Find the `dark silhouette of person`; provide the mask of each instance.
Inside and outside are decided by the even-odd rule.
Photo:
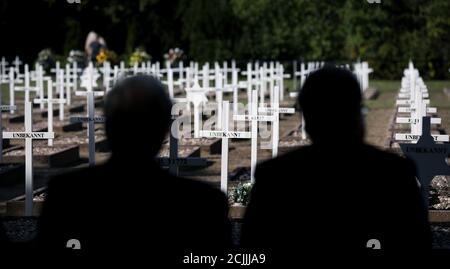
[[[295,260],[301,263],[301,258],[316,257],[301,254],[315,253],[358,252],[368,253],[368,247],[378,247],[377,240],[384,254],[390,251],[423,250],[431,249],[431,236],[427,214],[415,175],[415,169],[412,162],[399,156],[379,150],[364,143],[364,132],[361,91],[358,82],[351,72],[331,66],[327,66],[309,75],[299,93],[298,102],[302,109],[305,121],[305,128],[312,141],[312,145],[305,146],[274,159],[264,162],[257,167],[255,174],[255,181],[242,230],[242,245],[252,251],[262,251],[273,256],[268,259],[277,262]]]
[[[4,250],[10,247],[10,243],[7,236],[5,228],[3,222],[3,221],[0,217],[0,250]]]
[[[165,264],[182,264],[184,255],[211,255],[228,247],[230,243],[230,227],[228,217],[228,204],[225,196],[221,191],[206,184],[185,178],[176,177],[161,169],[155,158],[168,132],[171,120],[171,102],[162,85],[157,79],[149,76],[137,76],[127,78],[117,84],[108,94],[104,107],[106,120],[105,127],[112,154],[110,160],[105,164],[72,172],[52,179],[48,185],[48,191],[41,215],[36,245],[41,249],[64,250],[69,239],[77,239],[81,246],[80,252],[70,249],[69,251],[99,258],[102,253],[107,253],[107,261],[132,257],[134,262],[144,259],[148,265],[158,261]]]

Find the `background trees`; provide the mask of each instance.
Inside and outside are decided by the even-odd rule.
[[[92,29],[105,37],[109,47],[119,54],[129,55],[137,46],[143,47],[156,59],[162,60],[162,55],[170,48],[181,47],[190,59],[205,61],[233,59],[242,60],[254,59],[269,60],[319,60],[343,62],[354,61],[358,59],[368,60],[377,71],[377,76],[385,78],[398,78],[403,67],[411,58],[425,76],[431,78],[448,78],[450,63],[450,0],[407,0],[385,1],[381,4],[370,4],[364,0],[157,0],[81,0],[82,4],[71,4],[62,0],[2,0],[0,4],[0,55],[10,57],[21,55],[29,62],[33,61],[40,50],[48,47],[58,54],[65,55],[72,49],[83,49],[86,34]]]

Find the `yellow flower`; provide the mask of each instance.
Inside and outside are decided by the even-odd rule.
[[[101,64],[107,60],[107,56],[106,52],[102,49],[98,54],[96,57],[97,63]]]

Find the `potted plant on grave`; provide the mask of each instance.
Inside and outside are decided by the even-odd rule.
[[[178,48],[173,48],[175,49],[169,49],[168,53],[164,54],[164,58],[169,65],[171,66],[175,63],[182,59],[182,58],[184,55],[184,51]]]
[[[232,190],[231,195],[231,199],[233,206],[245,206],[247,205],[249,200],[252,187],[252,183],[248,182],[243,183],[241,182]]]
[[[129,59],[129,66],[140,65],[138,64],[144,63],[151,60],[151,57],[143,48],[139,47],[132,53]]]
[[[51,49],[47,48],[42,50],[38,53],[38,57],[36,61],[38,64],[42,66],[45,71],[46,72],[50,72],[51,68],[53,68],[56,62],[56,59],[54,54]]]

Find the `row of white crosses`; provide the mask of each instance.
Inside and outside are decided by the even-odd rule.
[[[88,150],[89,162],[89,166],[95,166],[95,123],[104,123],[106,119],[102,116],[95,116],[95,96],[104,96],[104,91],[95,91],[94,88],[97,87],[97,80],[99,76],[94,67],[92,63],[90,63],[83,73],[81,87],[87,89],[84,91],[77,91],[74,93],[78,96],[86,96],[87,106],[87,117],[71,117],[70,120],[72,122],[78,122],[87,123]]]
[[[0,61],[0,83],[5,83],[7,79],[8,75],[7,74],[8,69],[11,68],[12,68],[15,73],[19,74],[20,72],[20,67],[22,63],[22,62],[18,56],[17,55],[10,65],[6,60],[5,57],[2,57]],[[8,67],[9,64],[9,68]]]
[[[404,76],[402,79],[400,92],[396,101],[398,112],[401,113],[409,113],[408,117],[396,117],[396,123],[403,124],[409,124],[411,129],[411,133],[399,133],[395,134],[395,140],[400,141],[409,141],[415,144],[422,134],[422,118],[432,113],[436,113],[438,109],[429,106],[430,102],[427,88],[419,74],[418,70],[414,68],[414,64],[410,61],[408,69],[404,70]],[[431,134],[435,141],[445,142],[449,141],[449,135],[441,135]],[[441,124],[441,118],[431,118],[431,124]]]
[[[299,65],[297,61],[293,61],[293,79],[294,89],[297,89],[298,80],[300,80],[300,88],[301,88],[307,76],[314,71],[319,69],[324,66],[325,63],[316,61],[317,62],[306,62],[308,63],[303,62]],[[297,92],[296,91],[290,93],[290,97],[296,97]]]
[[[31,73],[28,69],[28,65],[24,65],[23,83],[23,87],[15,87],[15,70],[11,70],[9,80],[1,80],[10,84],[12,91],[20,90],[25,92],[24,108],[25,114],[24,131],[16,132],[4,132],[0,123],[0,142],[3,139],[25,139],[25,216],[31,216],[33,212],[33,140],[38,139],[48,140],[48,145],[52,147],[55,134],[53,131],[53,103],[60,104],[60,115],[64,115],[63,106],[66,102],[64,98],[64,87],[63,70],[57,67],[54,71],[56,75],[56,83],[54,83],[50,77],[44,77],[38,65],[35,75],[36,86],[31,88]],[[90,65],[86,75],[88,80],[92,82],[85,85],[87,92],[75,92],[79,95],[86,95],[88,100],[88,118],[78,117],[71,121],[77,121],[88,122],[89,150],[89,160],[91,166],[95,163],[95,143],[94,122],[104,122],[103,117],[94,117],[94,95],[99,95],[104,92],[94,92],[92,88],[94,71],[92,65]],[[34,103],[41,104],[47,103],[48,114],[47,122],[48,126],[47,132],[33,132],[33,108],[30,95],[30,91],[35,91],[38,96],[34,99]],[[15,111],[17,108],[12,100],[11,105],[2,105],[0,94],[0,119],[2,111]],[[53,89],[55,85],[59,92],[59,99],[53,99]],[[46,81],[47,87],[47,98],[43,98],[43,89],[44,81]],[[2,153],[2,143],[0,143],[0,153]],[[0,154],[0,162],[2,158],[2,154]],[[42,80],[41,84],[38,80]]]
[[[298,63],[294,62],[294,87],[296,87],[296,82],[298,77],[300,79],[300,83],[299,88],[301,89],[303,86],[305,82],[307,77],[313,72],[323,67],[324,66],[324,62],[310,62],[305,65],[305,63],[301,63],[300,66],[300,71],[296,71],[297,69],[297,64]],[[302,112],[301,123],[301,136],[304,141],[307,137],[305,127],[305,121]],[[298,96],[298,91],[295,91],[290,93],[290,97],[295,98]]]
[[[222,127],[218,130],[200,130],[200,137],[213,138],[222,138],[221,164],[221,190],[227,193],[228,185],[228,161],[229,139],[251,139],[251,182],[254,183],[254,173],[257,162],[258,132],[258,122],[272,122],[272,156],[276,157],[278,153],[279,131],[279,115],[284,113],[291,114],[295,113],[295,108],[279,108],[279,89],[277,84],[272,90],[274,97],[274,103],[272,103],[270,107],[258,106],[258,89],[252,89],[252,98],[248,108],[248,114],[244,115],[233,115],[233,119],[237,121],[245,121],[250,122],[250,131],[246,132],[230,130],[229,101],[222,101]],[[265,115],[258,114],[263,112]]]
[[[247,89],[248,99],[256,100],[255,105],[260,104],[258,108],[250,109],[246,119],[252,122],[256,121],[272,121],[273,153],[276,157],[278,146],[278,114],[286,112],[293,113],[290,109],[279,108],[280,88],[285,77],[282,66],[269,64],[269,68],[264,64],[260,68],[257,63],[253,70],[251,64],[247,65],[247,81],[239,81],[239,71],[233,62],[230,69],[226,64],[222,67],[217,64],[210,71],[208,65],[204,65],[200,73],[197,64],[191,64],[185,68],[181,62],[178,69],[170,68],[161,71],[156,64],[151,68],[143,68],[136,70],[135,66],[132,71],[125,69],[123,64],[111,68],[110,64],[105,64],[102,70],[103,76],[103,85],[108,91],[111,81],[115,82],[119,79],[119,75],[124,76],[128,74],[133,75],[137,72],[154,75],[160,78],[164,72],[167,76],[167,84],[183,86],[186,91],[186,101],[194,103],[194,128],[196,137],[219,137],[224,139],[228,137],[243,138],[257,137],[257,128],[253,128],[251,132],[228,132],[229,116],[229,106],[227,101],[223,101],[223,91],[233,92],[233,112],[237,113],[237,92],[238,88]],[[61,105],[67,102],[71,94],[70,86],[75,88],[78,70],[76,66],[66,66],[66,80],[62,69],[58,63],[53,71],[57,77],[55,83],[48,77],[43,76],[42,71],[38,67],[34,73],[29,72],[25,66],[23,75],[25,87],[16,87],[26,92],[26,101],[30,99],[29,90],[35,90],[38,96],[33,102],[41,104],[48,103],[48,114],[49,136],[40,136],[49,140],[49,145],[52,145],[53,134],[52,129],[53,111],[52,104],[56,103]],[[89,156],[89,165],[95,164],[95,123],[104,122],[104,117],[95,117],[94,96],[103,95],[103,91],[94,91],[99,75],[97,70],[90,64],[81,77],[81,85],[87,92],[76,91],[76,95],[86,95],[88,105],[88,116],[71,118],[71,122],[88,122]],[[199,107],[209,101],[205,94],[212,91],[216,96],[219,120],[215,128],[221,131],[211,131],[213,135],[200,131]],[[222,189],[226,190],[226,180],[228,168],[228,152],[227,141],[222,146],[224,151],[222,164]],[[171,171],[176,171],[175,166],[180,165],[180,159],[174,151],[178,151],[177,144],[171,138],[171,154],[168,160]],[[258,98],[252,98],[250,93],[255,94],[267,90],[268,85],[271,97],[269,108],[265,106],[264,95],[260,93],[260,99],[258,104]],[[256,142],[252,142],[252,171],[256,163]],[[204,161],[192,160],[181,161],[189,165],[202,164]],[[30,87],[30,77],[42,81],[35,87]],[[53,99],[53,91],[54,85],[59,92],[59,99]],[[42,85],[47,81],[47,98],[44,98],[44,91]],[[178,83],[173,80],[173,71],[178,72]],[[199,76],[204,87],[198,85]],[[212,79],[215,87],[208,87]],[[231,84],[227,81],[231,73]],[[13,85],[17,80],[13,77],[12,81]],[[112,68],[114,76],[111,80],[111,73]],[[172,82],[169,77],[172,71]],[[257,113],[264,113],[269,115],[261,115]],[[66,93],[61,92],[65,87]],[[226,106],[226,113],[222,113]],[[60,115],[65,114],[60,110]],[[7,107],[13,111],[13,107]],[[30,159],[27,154],[26,159]]]
[[[52,94],[53,87],[51,79],[43,77],[42,67],[36,65],[36,70],[34,74],[34,78],[36,86],[31,87],[32,74],[29,70],[28,65],[24,65],[23,86],[19,87],[14,87],[17,81],[15,77],[20,77],[19,68],[10,68],[9,77],[1,81],[4,83],[9,83],[11,96],[10,105],[0,105],[0,118],[1,116],[1,111],[9,110],[12,114],[17,108],[14,104],[14,91],[25,91],[24,106],[25,117],[24,126],[24,131],[16,132],[3,132],[0,122],[0,141],[3,139],[25,139],[25,215],[30,217],[33,213],[33,139],[47,139],[50,147],[52,145],[55,135],[53,131],[53,112],[52,103],[61,103],[62,99],[53,99]],[[39,99],[35,99],[34,102],[43,104],[44,102],[48,103],[48,132],[33,132],[33,108],[30,95],[31,90],[41,94]],[[43,99],[44,78],[47,82],[47,99]],[[2,149],[0,145],[0,153],[2,153]],[[0,156],[0,161],[2,157]]]

